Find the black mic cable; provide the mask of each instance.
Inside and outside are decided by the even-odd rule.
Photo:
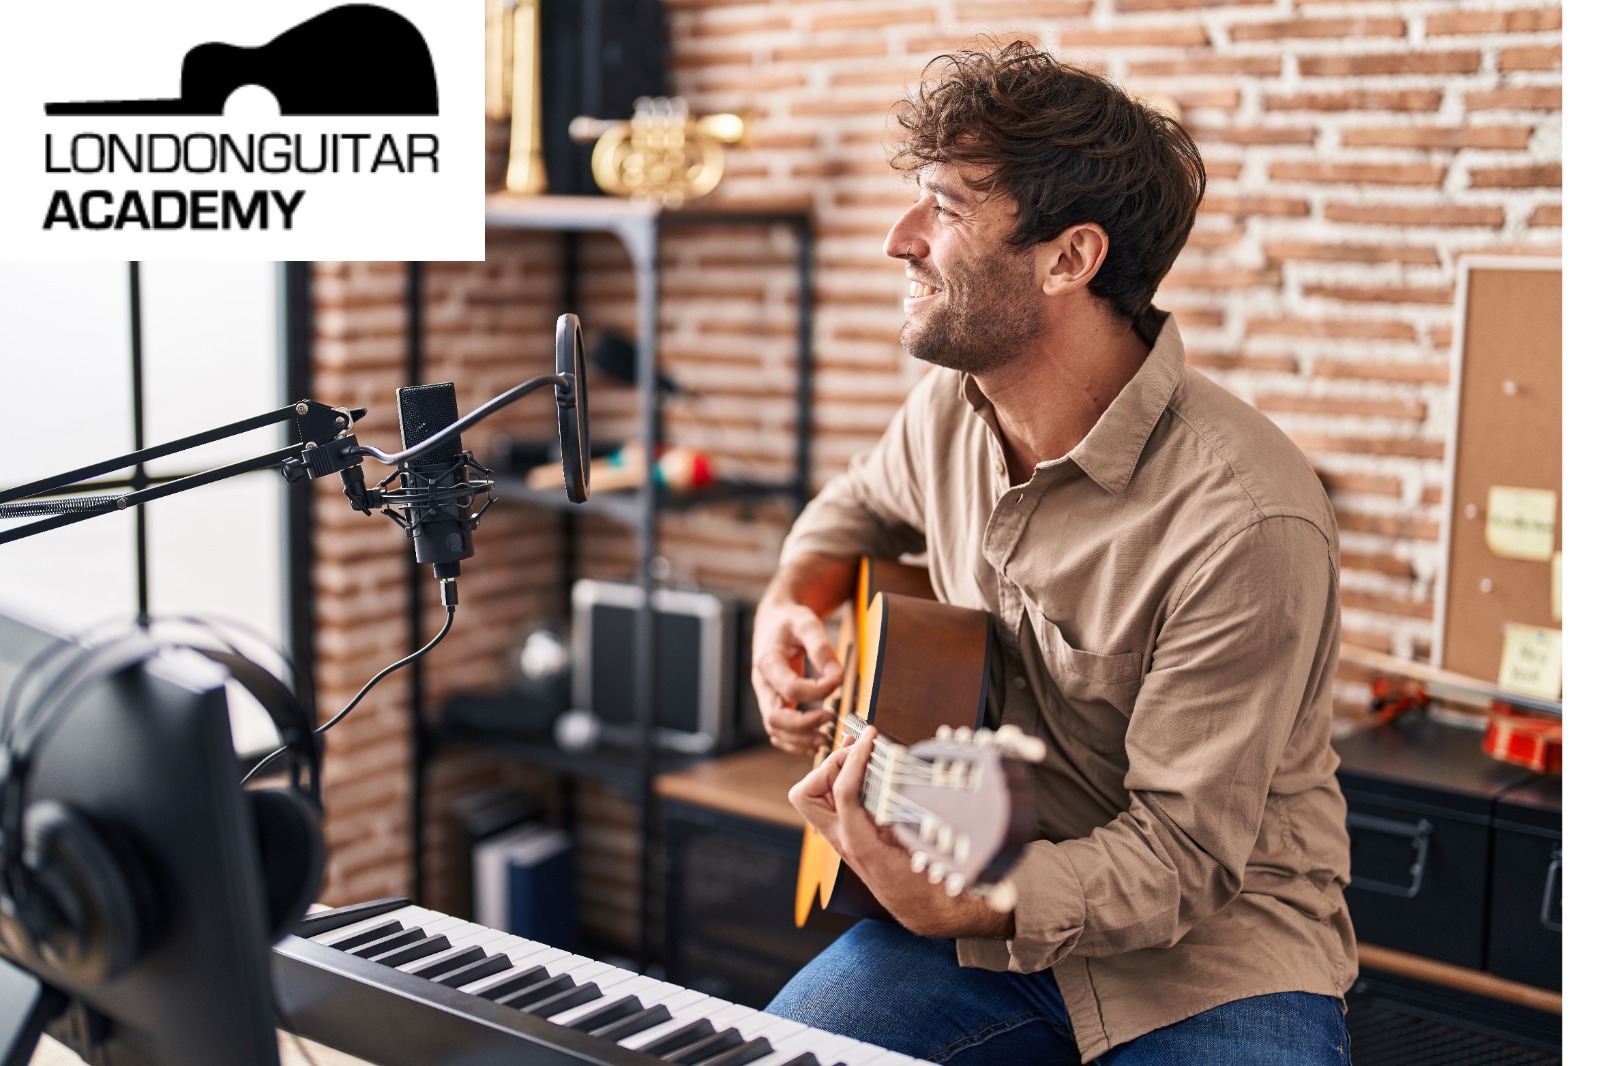
[[[337,715],[313,730],[316,736],[326,732],[349,714],[378,682],[400,668],[415,661],[438,645],[451,629],[456,614],[455,589],[455,580],[441,580],[440,584],[444,597],[447,616],[442,628],[428,643],[374,675]],[[241,780],[241,786],[246,785],[263,771],[268,765],[289,750],[285,745],[270,753],[257,763]]]

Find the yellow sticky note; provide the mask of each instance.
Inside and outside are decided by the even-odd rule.
[[[1512,623],[1506,626],[1498,683],[1500,687],[1509,691],[1560,699],[1562,686],[1562,631],[1555,629]]]
[[[1550,560],[1554,547],[1557,494],[1552,490],[1491,486],[1488,491],[1488,509],[1486,532],[1488,547],[1496,554],[1508,558],[1541,561]]]
[[[1552,557],[1552,615],[1556,621],[1562,621],[1562,552],[1556,550]]]

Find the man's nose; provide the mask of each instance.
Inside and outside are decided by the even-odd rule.
[[[898,259],[909,260],[924,258],[927,252],[926,242],[917,232],[913,216],[916,209],[914,208],[902,215],[890,229],[884,243],[884,251],[887,256]]]

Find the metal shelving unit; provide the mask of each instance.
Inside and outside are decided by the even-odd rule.
[[[648,606],[656,583],[650,566],[659,549],[657,521],[660,512],[735,499],[789,497],[797,514],[808,498],[811,476],[813,231],[809,211],[781,206],[664,209],[653,203],[597,197],[550,196],[532,197],[497,194],[486,199],[486,226],[493,228],[538,230],[576,235],[588,232],[610,233],[622,243],[630,258],[636,281],[636,352],[641,444],[645,455],[655,455],[661,440],[661,399],[656,385],[660,297],[660,254],[663,231],[676,226],[786,227],[796,236],[796,446],[792,477],[771,483],[721,485],[687,497],[664,490],[647,477],[638,490],[595,495],[581,507],[628,525],[635,533],[638,582]],[[652,783],[663,764],[654,744],[640,743],[634,756],[630,792],[640,802],[639,943],[641,968],[652,962],[649,911],[657,815]],[[412,711],[414,735],[419,738],[413,763],[413,897],[421,898],[422,797],[427,764],[440,748],[450,743],[490,744],[486,738],[441,734],[427,723],[418,700]],[[659,716],[654,681],[656,624],[652,609],[640,610],[635,640],[635,703],[640,736],[652,736]],[[526,758],[573,776],[617,777],[615,760],[605,761],[605,772],[596,775],[590,762],[522,744],[494,744],[497,751]],[[536,491],[510,480],[495,489],[501,500],[565,511],[577,511],[561,491]]]

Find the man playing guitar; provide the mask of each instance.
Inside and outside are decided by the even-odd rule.
[[[889,231],[884,252],[906,264],[904,348],[931,365],[874,448],[826,485],[797,521],[756,619],[753,678],[772,743],[792,753],[816,751],[831,711],[800,709],[839,687],[843,670],[821,620],[852,594],[858,557],[924,554],[938,599],[990,612],[995,638],[985,724],[1013,725],[1045,742],[1045,758],[1031,769],[1038,828],[1012,873],[1018,900],[1010,913],[931,884],[859,802],[873,734],[834,752],[792,790],[791,799],[899,923],[860,921],[781,991],[770,1011],[936,1062],[1348,1064],[1342,997],[1356,975],[1355,939],[1341,890],[1348,881],[1348,844],[1329,733],[1339,630],[1337,533],[1331,505],[1303,455],[1264,416],[1186,366],[1176,323],[1150,300],[1186,240],[1205,186],[1203,162],[1181,126],[1102,79],[1020,44],[942,57],[942,73],[901,105],[897,167],[916,176],[915,200]]]

